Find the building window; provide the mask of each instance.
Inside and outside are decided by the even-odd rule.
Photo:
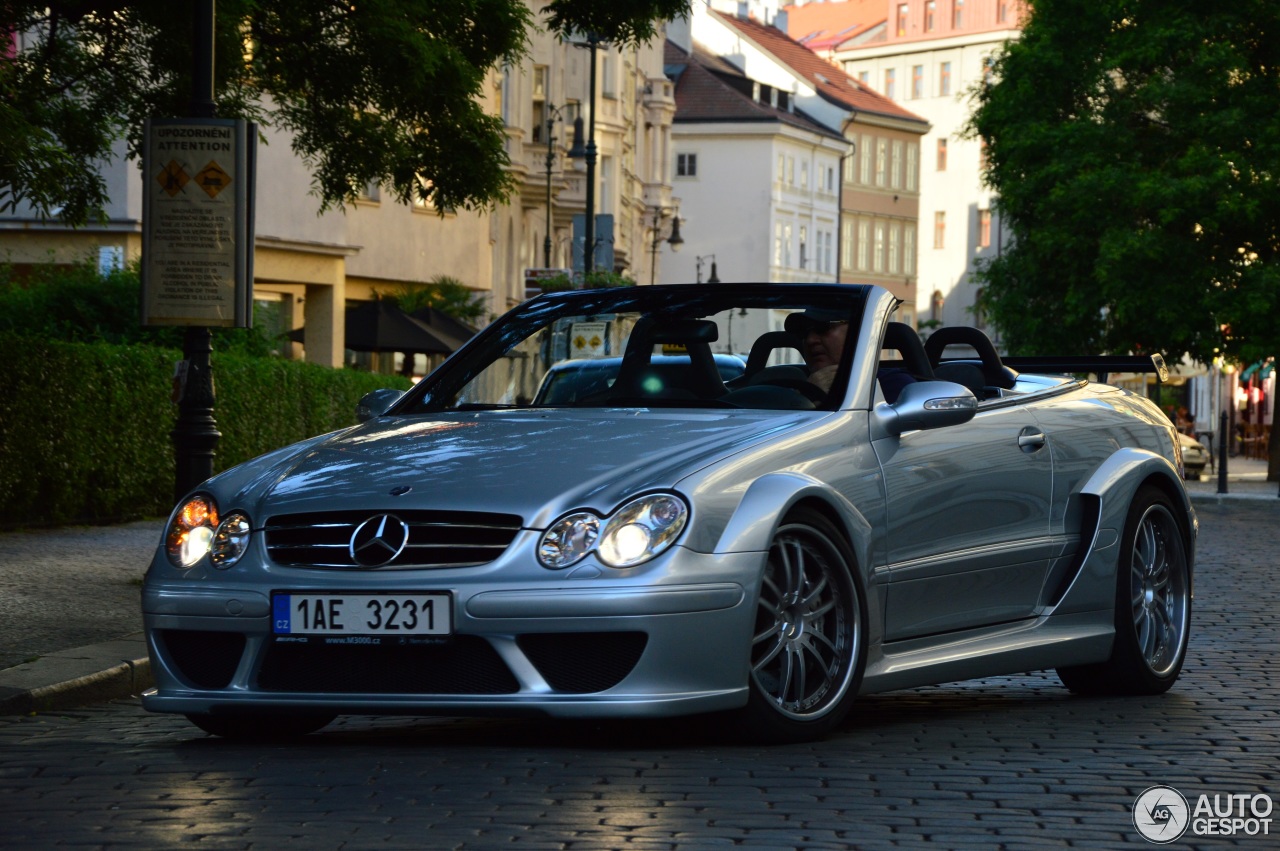
[[[845,184],[855,184],[857,180],[857,154],[844,157],[843,164],[843,172],[842,179]]]
[[[874,239],[872,259],[872,268],[873,272],[880,273],[884,271],[885,247],[885,224],[882,220],[874,223]]]
[[[952,81],[951,74],[951,62],[941,62],[939,68],[939,96],[950,96]]]
[[[782,244],[783,260],[782,266],[789,268],[792,266],[792,225],[788,223],[783,225],[783,240]]]
[[[547,131],[545,125],[547,116],[546,105],[546,98],[548,75],[548,68],[544,66],[535,66],[533,75],[532,106],[532,128],[531,141],[538,143],[544,142]]]
[[[801,164],[801,188],[805,189],[809,189],[809,165],[808,161],[803,161]]]
[[[934,249],[943,249],[945,245],[946,215],[944,211],[935,211],[934,228]]]
[[[911,94],[911,99],[921,99],[924,95],[923,91],[924,69],[924,65],[912,65]]]
[[[886,69],[884,73],[884,90],[883,94],[890,99],[895,99],[896,95],[896,73],[895,69]]]
[[[860,183],[863,185],[871,185],[871,166],[873,153],[874,139],[872,136],[863,134],[859,153],[860,161]]]
[[[897,37],[903,37],[907,34],[907,30],[909,13],[909,4],[903,3],[897,6],[897,16],[896,33]]]
[[[903,142],[899,140],[894,140],[891,149],[890,176],[890,187],[893,189],[900,189],[902,185],[902,172]]]
[[[895,222],[890,224],[889,228],[888,253],[888,272],[895,275],[900,273],[900,233],[901,227],[899,223]]]
[[[602,50],[602,65],[600,72],[601,95],[612,100],[617,98],[616,75],[616,69],[617,59],[614,54]]]
[[[914,274],[915,270],[915,225],[911,223],[906,223],[903,229],[903,273],[909,276]]]
[[[677,155],[677,164],[676,175],[679,177],[695,177],[697,174],[697,155],[694,153],[681,153]]]
[[[780,153],[777,156],[777,180],[780,184],[785,182],[785,158],[784,154]]]
[[[795,162],[793,156],[788,155],[786,159],[787,167],[787,174],[786,181],[788,185],[795,186]]]
[[[991,213],[990,209],[982,209],[978,211],[978,247],[985,248],[991,246]]]
[[[782,262],[782,223],[775,223],[775,239],[773,263],[775,267],[781,266]]]
[[[937,141],[937,153],[936,170],[940,172],[947,169],[947,138],[939,138]]]
[[[799,268],[804,269],[807,264],[807,252],[808,234],[807,227],[801,226],[799,229],[799,239],[798,248]]]
[[[952,25],[953,29],[962,29],[964,25],[964,0],[953,0],[952,21]]]
[[[997,23],[1007,23],[1008,19],[1009,5],[1007,0],[998,0],[997,5]]]
[[[906,153],[906,191],[913,192],[917,191],[918,183],[918,167],[919,149],[914,141],[907,146]]]
[[[836,191],[836,184],[835,169],[832,167],[826,167],[826,191],[833,193]]]
[[[825,273],[830,273],[834,271],[833,264],[833,243],[834,235],[832,231],[826,231],[825,234],[822,259],[822,271]]]
[[[614,158],[607,156],[601,156],[599,171],[599,194],[597,212],[613,212],[613,207],[611,178]]]
[[[870,87],[870,71],[865,70],[858,72],[858,80],[863,86]]]
[[[886,139],[878,138],[876,142],[875,183],[877,187],[885,187],[887,175],[888,144]]]
[[[869,237],[869,222],[865,219],[859,219],[858,224],[858,232],[856,252],[857,261],[856,266],[859,271],[865,271],[868,267]]]
[[[924,22],[924,28],[925,32],[930,32],[934,31],[936,24],[936,0],[928,0],[925,5]]]
[[[849,270],[853,269],[853,238],[854,234],[853,227],[853,221],[849,220],[845,220],[841,225],[841,232],[842,240],[840,248],[840,264],[842,269]]]
[[[984,84],[988,84],[992,83],[994,74],[994,56],[988,55],[983,57],[982,62],[982,79]]]

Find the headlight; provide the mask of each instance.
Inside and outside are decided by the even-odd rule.
[[[218,512],[216,504],[210,496],[198,495],[188,500],[173,516],[166,538],[166,549],[169,560],[176,567],[191,568],[209,551],[218,523]]]
[[[544,566],[555,569],[559,569],[572,565],[584,557],[594,548],[599,534],[600,520],[596,515],[586,512],[578,512],[564,517],[552,525],[543,535],[539,543],[538,556]]]
[[[243,555],[248,548],[251,532],[249,518],[241,512],[233,512],[220,523],[213,536],[211,547],[211,561],[216,568],[225,569],[235,564]]]
[[[567,515],[556,522],[544,533],[539,545],[539,557],[544,566],[555,569],[566,567],[580,560],[594,549],[602,562],[614,568],[630,567],[652,559],[667,549],[677,538],[687,522],[688,510],[683,500],[671,494],[652,494],[629,501],[602,522],[595,514],[583,511]]]
[[[233,512],[220,522],[216,503],[210,496],[198,495],[187,501],[173,516],[166,538],[166,549],[169,560],[174,566],[185,569],[195,566],[205,555],[209,555],[214,567],[225,569],[237,563],[247,550],[251,534],[251,524],[247,515],[239,511]]]

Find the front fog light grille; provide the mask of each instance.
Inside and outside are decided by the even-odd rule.
[[[604,691],[618,684],[635,668],[647,644],[648,636],[645,632],[622,632],[561,633],[527,634],[518,637],[517,644],[550,686],[558,692],[586,694]]]
[[[160,635],[161,642],[176,673],[193,686],[203,689],[224,689],[230,684],[244,652],[246,641],[244,634],[231,632],[183,630],[163,630]]]

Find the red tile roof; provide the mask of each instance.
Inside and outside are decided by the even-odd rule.
[[[788,36],[815,50],[832,49],[846,41],[885,21],[889,5],[883,0],[832,0],[828,2],[819,2],[785,6]]]
[[[864,85],[775,27],[764,25],[752,19],[746,19],[723,14],[712,10],[711,12],[810,83],[821,96],[829,101],[860,113],[871,113],[914,122],[927,123],[925,119],[901,107],[895,102]]]

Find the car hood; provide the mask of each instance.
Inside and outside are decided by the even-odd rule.
[[[528,528],[542,528],[564,511],[585,506],[607,513],[628,497],[651,489],[673,487],[680,479],[710,463],[786,432],[826,418],[821,412],[642,410],[597,409],[588,411],[491,411],[428,416],[386,417],[298,445],[294,453],[277,452],[222,475],[237,492],[232,501],[254,512],[255,517],[346,508],[376,510],[439,508],[519,514]]]

